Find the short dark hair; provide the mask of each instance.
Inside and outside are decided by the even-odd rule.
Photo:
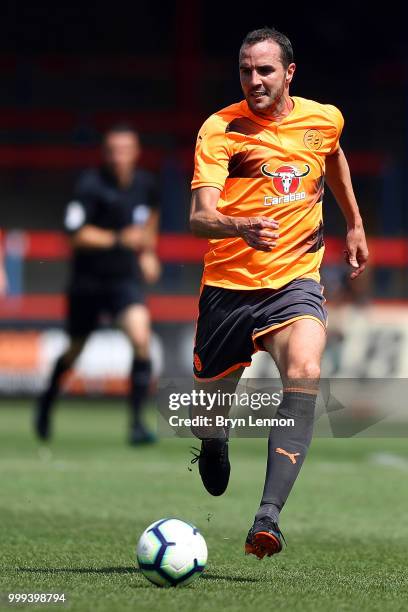
[[[130,122],[122,121],[123,122],[118,122],[109,127],[104,133],[103,137],[104,141],[108,135],[113,134],[128,133],[132,133],[136,138],[140,138],[138,132],[134,126]]]
[[[293,50],[292,45],[288,37],[274,28],[265,27],[248,32],[244,39],[240,49],[240,56],[245,46],[250,46],[263,41],[270,40],[275,42],[281,47],[281,60],[285,69],[287,69],[290,63],[294,62]]]

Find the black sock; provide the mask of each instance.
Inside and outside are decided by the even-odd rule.
[[[289,494],[301,468],[312,438],[313,431],[316,396],[313,392],[296,391],[284,391],[282,402],[276,414],[277,419],[294,419],[294,426],[277,426],[271,428],[268,445],[268,458],[265,484],[260,507],[256,515],[257,520],[266,515],[277,523],[279,519],[279,514]]]
[[[151,377],[152,368],[150,359],[146,359],[134,358],[132,365],[131,372],[130,407],[131,405],[131,423],[132,427],[138,427],[141,423],[141,414],[144,403],[148,395]]]
[[[58,394],[60,386],[62,376],[70,367],[70,365],[66,363],[65,355],[61,355],[57,360],[55,364],[49,380],[47,388],[44,391],[42,395],[42,401],[47,404],[47,408],[50,409],[52,403],[55,399]]]

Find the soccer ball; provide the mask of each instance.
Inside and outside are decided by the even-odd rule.
[[[136,552],[139,568],[147,579],[156,585],[164,587],[186,585],[190,583],[204,570],[207,560],[207,548],[205,540],[196,527],[184,521],[174,518],[166,518],[153,523],[144,531],[139,540]]]

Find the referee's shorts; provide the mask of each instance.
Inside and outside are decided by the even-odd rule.
[[[326,330],[327,312],[324,306],[323,286],[311,278],[296,279],[279,289],[234,290],[205,285],[201,292],[194,350],[194,374],[197,379],[210,381],[221,378],[243,366],[249,366],[254,352],[265,349],[261,337],[271,331],[284,327],[299,319],[307,318],[317,320]]]
[[[145,300],[143,289],[134,280],[128,279],[104,282],[98,281],[82,281],[72,284],[67,295],[68,308],[66,326],[67,331],[71,337],[78,338],[85,337],[98,327],[102,318],[108,316],[111,320],[115,320],[127,307],[136,304],[144,304]]]

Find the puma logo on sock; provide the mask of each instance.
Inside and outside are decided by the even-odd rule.
[[[295,453],[291,453],[279,447],[275,449],[278,454],[282,454],[287,456],[293,464],[297,464],[296,457],[300,455],[300,453],[299,452]]]

